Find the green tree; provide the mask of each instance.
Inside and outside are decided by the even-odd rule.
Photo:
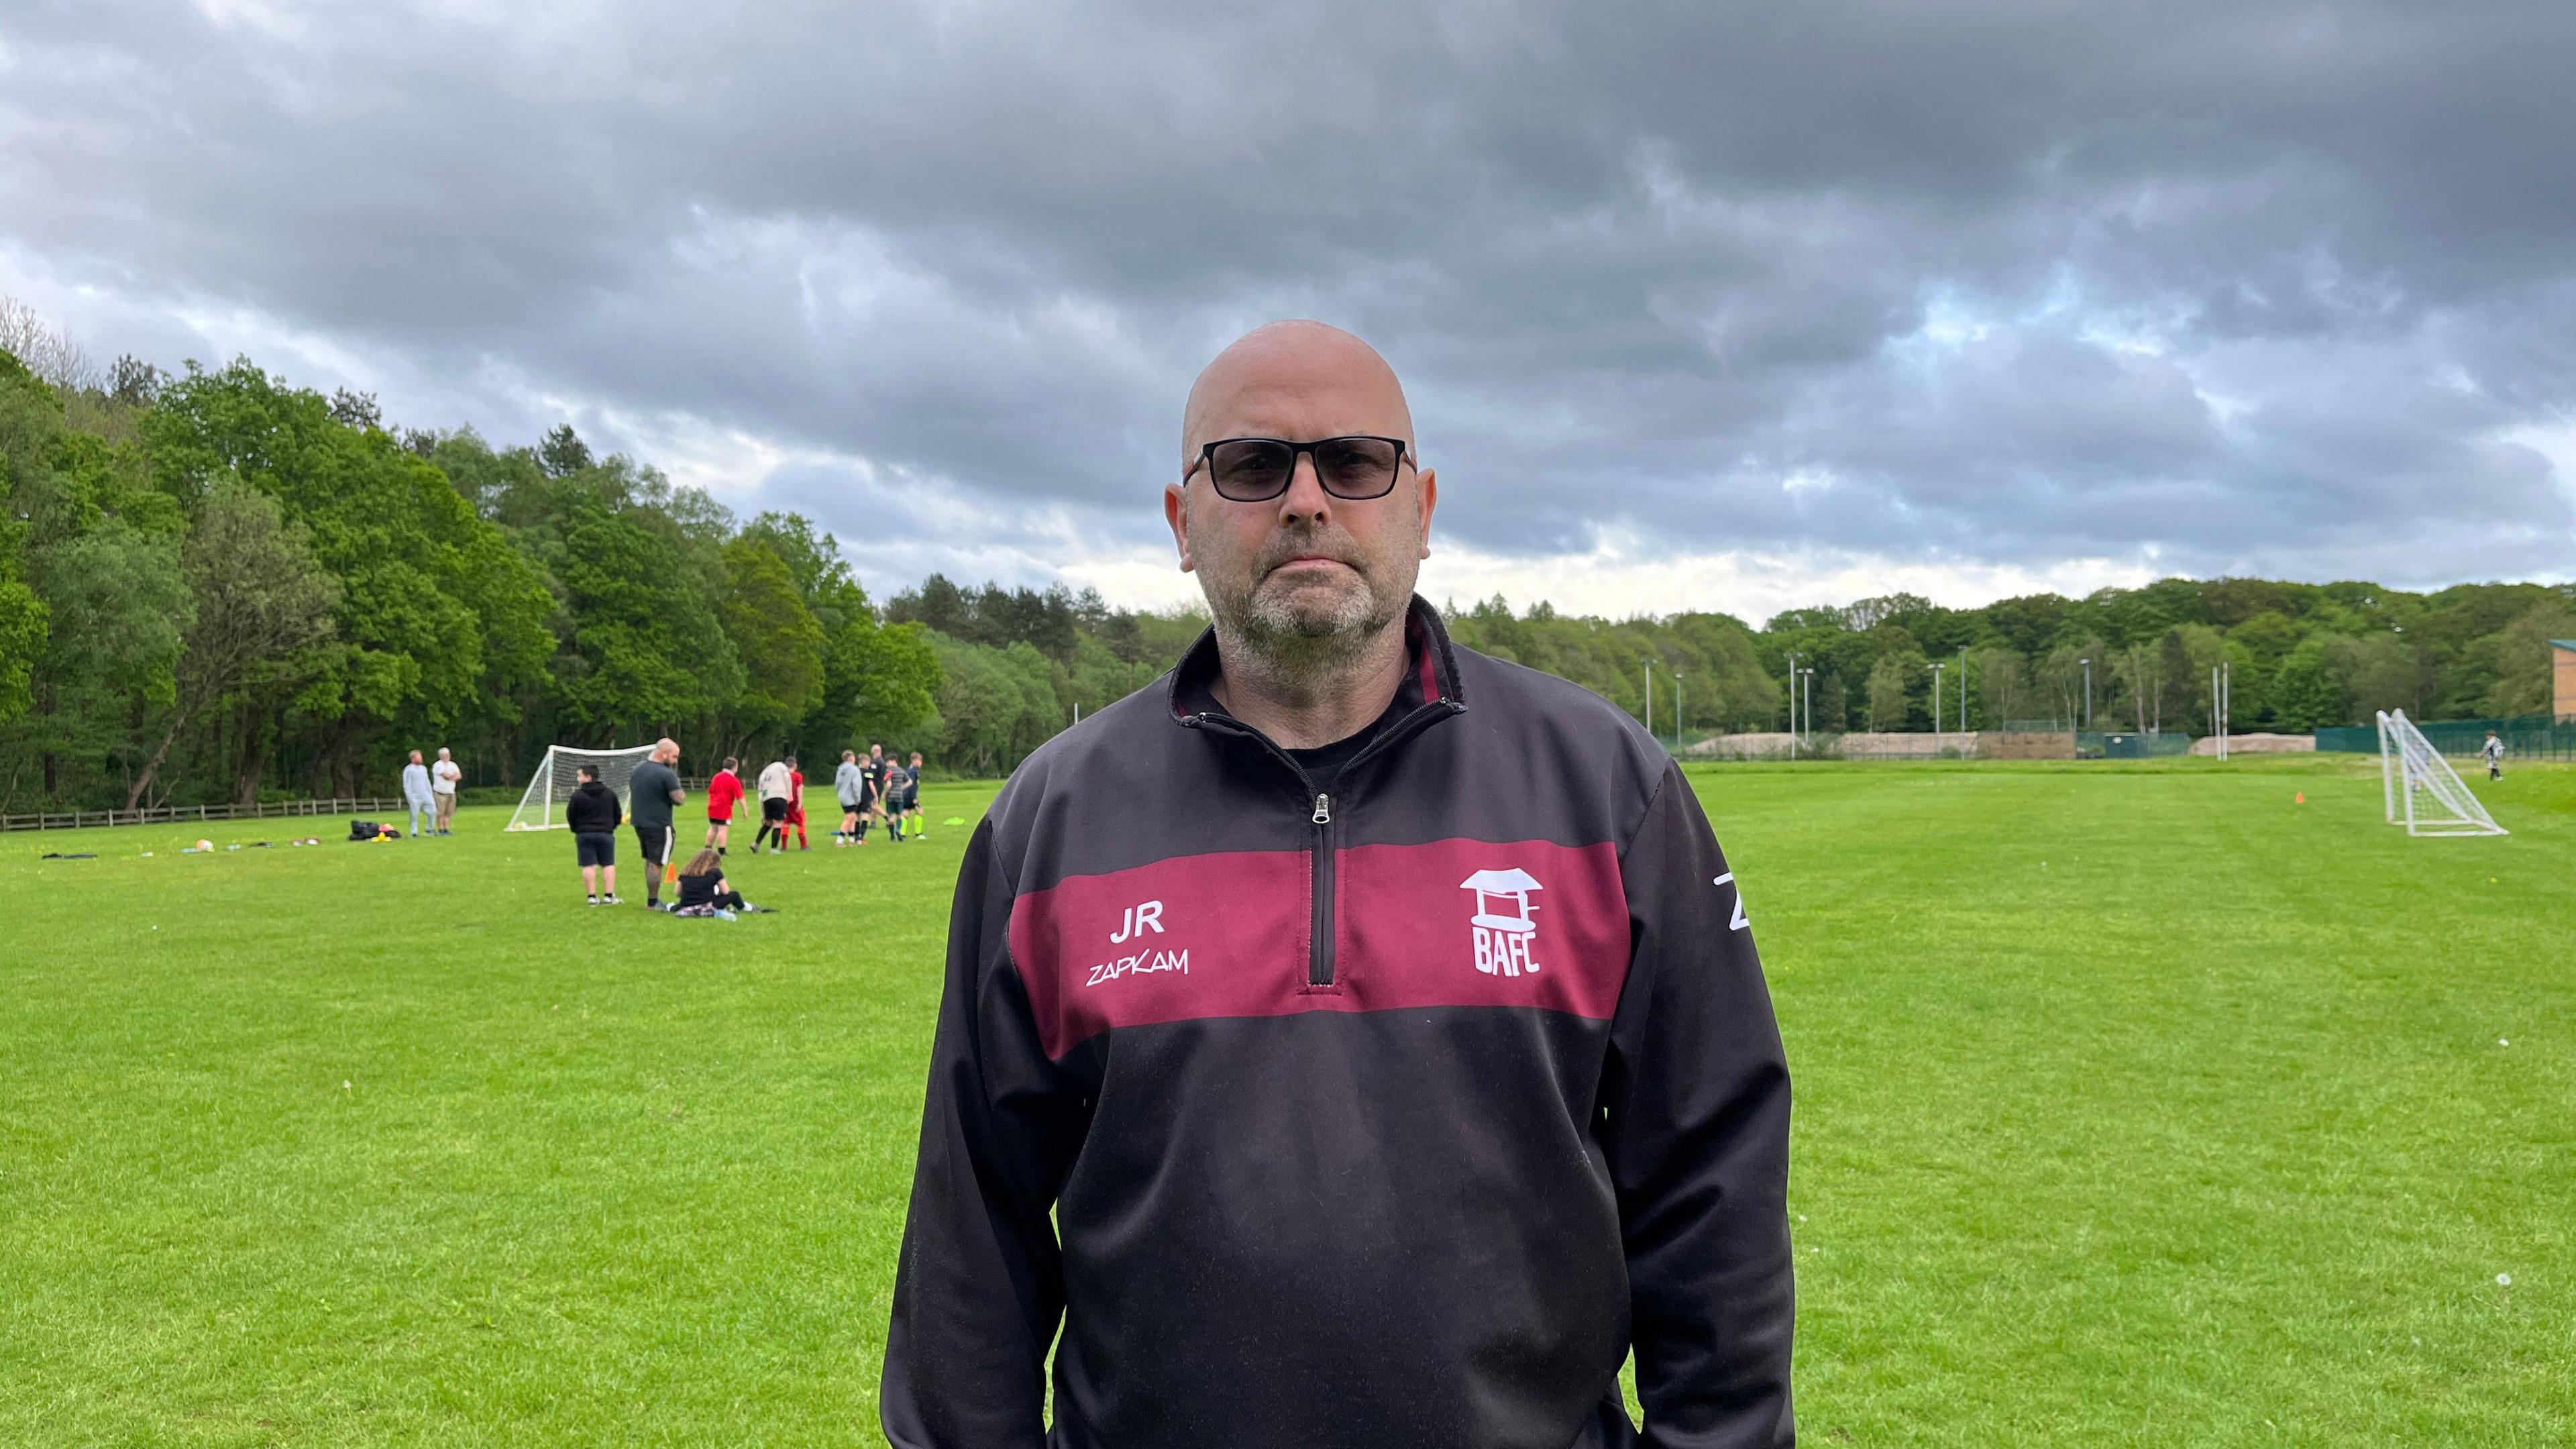
[[[0,349],[0,724],[22,715],[32,700],[31,685],[36,660],[44,653],[49,632],[47,606],[21,578],[19,551],[26,532],[20,498],[35,484],[59,426],[59,405],[51,389],[39,380],[11,353]]]
[[[2554,706],[2551,639],[2576,637],[2576,589],[2530,607],[2498,633],[2499,671],[2485,704],[2496,714],[2509,716],[2552,713]]]
[[[157,479],[191,504],[220,483],[233,478],[280,502],[283,519],[301,528],[317,561],[340,583],[335,644],[320,675],[300,692],[299,717],[341,788],[355,788],[363,753],[393,750],[382,738],[392,721],[409,717],[440,724],[466,712],[485,683],[495,643],[474,591],[490,586],[503,557],[489,546],[489,528],[444,474],[378,428],[349,426],[313,391],[289,388],[243,359],[215,373],[196,368],[164,389],[139,423]],[[531,597],[519,580],[495,615],[505,620],[499,652],[521,658],[544,646],[526,628]]]
[[[127,790],[126,808],[134,809],[150,790],[165,759],[187,726],[228,695],[255,683],[265,674],[291,667],[293,657],[330,635],[340,586],[313,558],[302,528],[285,520],[277,501],[244,486],[218,481],[203,492],[180,562],[194,608],[178,663],[171,707],[160,737]]]
[[[2284,658],[2270,681],[2268,695],[2274,722],[2286,730],[2304,731],[2341,722],[2344,714],[2343,696],[2329,675],[2325,641],[2312,637],[2295,646]]]
[[[870,612],[854,609],[834,636],[827,662],[822,746],[828,748],[844,740],[907,738],[936,718],[943,679],[941,660],[927,631],[917,624],[880,625]]]
[[[1879,657],[1867,675],[1868,723],[1872,731],[1904,730],[1908,721],[1914,672],[1909,655],[1891,651]]]
[[[809,714],[823,699],[826,640],[822,627],[806,604],[788,566],[765,539],[744,536],[724,546],[727,586],[717,615],[742,664],[744,682],[731,707],[730,743],[762,739]]]
[[[562,539],[554,564],[570,626],[554,668],[563,716],[586,740],[604,743],[677,730],[683,721],[708,720],[731,705],[743,686],[743,668],[707,594],[691,586],[674,538],[619,510],[594,490],[576,481],[560,484],[558,500]]]

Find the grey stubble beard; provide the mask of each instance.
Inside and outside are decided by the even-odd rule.
[[[1366,570],[1356,569],[1361,587],[1342,596],[1328,612],[1318,615],[1297,608],[1286,599],[1265,593],[1257,579],[1245,593],[1220,598],[1218,590],[1208,589],[1211,618],[1225,656],[1234,668],[1251,672],[1264,693],[1283,700],[1308,700],[1338,687],[1387,646],[1409,600],[1410,589],[1392,597],[1381,588],[1373,562]],[[1419,549],[1418,528],[1409,546]]]

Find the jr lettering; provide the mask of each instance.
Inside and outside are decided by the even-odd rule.
[[[1165,931],[1160,919],[1165,904],[1158,900],[1152,900],[1127,908],[1120,930],[1109,938],[1113,944],[1126,942],[1132,938],[1140,938],[1148,929],[1159,934]]]

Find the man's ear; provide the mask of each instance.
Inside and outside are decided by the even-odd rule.
[[[1181,572],[1194,571],[1194,561],[1189,544],[1187,504],[1184,483],[1173,483],[1166,486],[1164,497],[1167,523],[1174,535]]]
[[[1418,471],[1418,517],[1421,540],[1419,558],[1430,557],[1429,541],[1431,533],[1431,524],[1437,496],[1436,471],[1428,468]]]

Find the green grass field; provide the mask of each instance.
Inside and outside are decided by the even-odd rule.
[[[502,834],[503,810],[472,810],[450,840],[321,847],[178,856],[187,829],[0,837],[0,1445],[843,1445],[876,1441],[874,1389],[961,828],[916,844],[735,862],[735,878],[778,916],[693,923],[582,905],[568,838]],[[2513,837],[2415,841],[2380,823],[2375,762],[2311,759],[2230,765],[1721,766],[1694,775],[1743,881],[1798,1082],[1793,1203],[1800,1273],[1799,1420],[1816,1444],[2565,1444],[2576,1438],[2576,771],[2523,770],[2482,793]],[[930,818],[976,814],[992,786],[928,788]],[[218,845],[284,833],[209,826]],[[98,860],[39,862],[39,850],[99,850]]]

